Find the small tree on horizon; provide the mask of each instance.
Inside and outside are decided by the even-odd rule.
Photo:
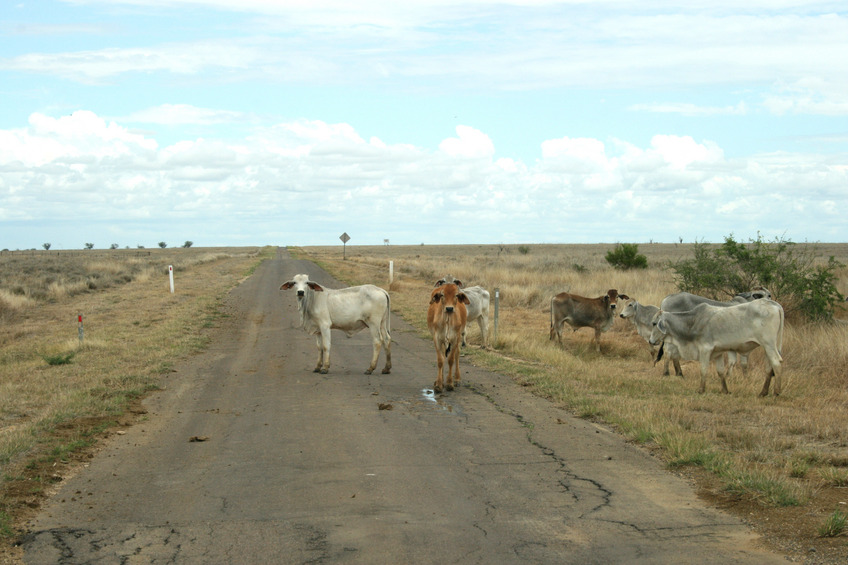
[[[45,250],[49,250],[51,247],[51,243],[43,243],[42,246]]]
[[[89,250],[93,249],[94,245],[93,243],[85,243],[84,248],[87,250]]]
[[[114,243],[110,245],[110,250],[111,248],[113,250],[118,249],[119,245],[120,244]]]
[[[163,241],[158,243],[158,246],[163,249],[167,247],[167,243]]]
[[[193,244],[193,242],[191,241],[186,241],[183,245],[184,248],[190,248]]]

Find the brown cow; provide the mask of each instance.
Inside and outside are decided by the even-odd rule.
[[[437,355],[438,370],[437,377],[433,387],[435,393],[440,393],[444,384],[446,390],[450,391],[454,389],[454,383],[458,386],[460,381],[459,360],[461,339],[466,326],[467,316],[466,306],[469,302],[467,297],[456,284],[448,283],[435,288],[432,292],[427,315],[428,326],[432,335]],[[443,377],[445,358],[448,362],[448,371],[446,384]]]
[[[582,327],[590,327],[595,330],[594,341],[597,351],[600,352],[600,334],[610,329],[614,323],[616,302],[617,298],[628,299],[627,295],[619,295],[616,289],[609,289],[607,294],[597,298],[588,298],[563,292],[553,297],[551,301],[551,317],[550,340],[556,338],[562,346],[562,331],[564,323],[568,323],[575,331]]]

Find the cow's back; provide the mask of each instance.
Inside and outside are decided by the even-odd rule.
[[[470,301],[466,308],[467,312],[467,321],[472,321],[482,316],[488,316],[490,301],[490,293],[482,287],[478,286],[475,286],[462,289]]]
[[[592,299],[567,293],[559,293],[552,301],[552,313],[555,321],[564,320],[573,327],[594,326],[613,319],[613,311],[600,299]]]
[[[327,308],[334,327],[341,329],[351,329],[364,323],[369,324],[373,321],[382,319],[389,307],[389,297],[386,291],[374,285],[369,284],[328,291],[325,297]],[[323,293],[315,293],[319,296]]]

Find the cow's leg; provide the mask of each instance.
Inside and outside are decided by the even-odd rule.
[[[438,368],[437,373],[437,378],[433,386],[435,393],[441,393],[442,391],[444,382],[443,377],[443,371],[445,360],[445,355],[443,349],[442,350],[443,345],[438,339],[434,339],[434,341],[437,357],[437,364]]]
[[[392,366],[391,359],[391,337],[386,326],[387,319],[384,319],[380,326],[381,330],[380,334],[385,350],[386,361],[383,369],[382,370],[382,374],[390,374]]]
[[[478,324],[480,329],[481,335],[481,342],[484,349],[488,349],[488,317],[484,315],[478,318]]]
[[[747,376],[748,368],[748,354],[741,354],[738,356],[738,360],[743,376]]]
[[[699,356],[700,366],[700,380],[699,393],[704,393],[705,391],[706,380],[707,374],[709,370],[710,360],[710,354],[706,352],[700,352]]]
[[[729,394],[726,382],[726,376],[729,372],[732,366],[732,363],[725,364],[725,355],[722,353],[713,357],[717,372],[721,382],[722,390],[723,394]]]
[[[782,371],[782,358],[779,352],[772,348],[764,348],[765,350],[767,359],[771,367],[765,378],[764,386],[759,395],[762,396],[767,396],[768,394],[772,376],[775,378],[774,392],[774,396],[779,396],[782,391],[781,375]]]
[[[382,343],[381,331],[379,325],[373,324],[369,326],[372,342],[372,358],[369,367],[366,369],[365,374],[372,374],[377,364]]]
[[[324,353],[322,343],[322,337],[320,333],[316,335],[316,345],[318,352],[318,357],[316,365],[313,371],[317,373],[321,371],[323,364],[323,355]]]
[[[459,351],[458,345],[460,344],[461,338],[450,342],[448,342],[446,353],[448,368],[445,388],[448,392],[454,390],[454,368]]]
[[[320,372],[322,374],[327,374],[329,370],[330,364],[331,332],[330,327],[322,328],[318,338],[319,348],[321,352],[319,359],[319,365],[316,369],[316,372]]]
[[[466,327],[462,329],[461,336],[461,346],[466,348],[467,344],[466,336],[467,332],[467,327]]]
[[[455,347],[452,352],[453,360],[451,364],[453,368],[453,386],[458,387],[460,384],[460,379],[461,381],[459,366],[460,356],[460,352],[459,347]],[[453,387],[450,387],[449,390],[452,390]]]
[[[600,346],[601,332],[600,328],[594,328],[594,339],[595,347],[597,352],[600,353]]]

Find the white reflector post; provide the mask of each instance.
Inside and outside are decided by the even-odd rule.
[[[170,292],[174,294],[174,283],[173,270],[173,266],[169,264],[169,274]]]

